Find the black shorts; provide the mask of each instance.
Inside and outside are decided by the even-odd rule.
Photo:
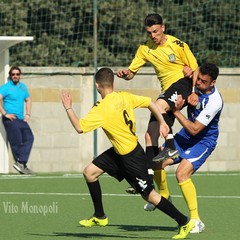
[[[137,192],[146,197],[153,189],[152,182],[148,174],[147,163],[147,159],[144,151],[139,142],[137,146],[133,151],[128,154],[124,155],[120,155],[116,153],[112,147],[101,154],[93,160],[93,164],[94,164],[105,172],[111,176],[115,178],[120,182],[125,178],[129,184],[136,189]]]
[[[187,102],[188,96],[190,96],[192,92],[192,79],[188,78],[182,78],[170,86],[165,92],[160,94],[158,98],[158,99],[162,99],[166,101],[170,107],[170,109],[168,112],[168,114],[171,119],[175,119],[174,114],[173,116],[172,109],[174,108],[176,99],[178,95],[182,95],[182,96],[185,101],[183,108],[184,107],[189,103]],[[150,122],[155,121],[157,121],[154,115],[152,114],[151,113]]]
[[[177,97],[177,95],[182,95],[182,96],[185,101],[185,107],[187,104],[187,100],[188,96],[190,96],[192,92],[192,79],[188,78],[182,78],[173,84],[163,93],[158,97],[158,99],[162,99],[166,101],[170,107],[170,109],[172,109],[174,108]]]

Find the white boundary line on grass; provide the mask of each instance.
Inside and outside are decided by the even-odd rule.
[[[51,179],[70,178],[83,178],[83,174],[66,174],[55,176],[36,176],[9,174],[11,175],[0,175],[0,180],[22,179],[26,180],[31,179]],[[0,192],[0,195],[41,195],[62,196],[89,196],[89,193],[50,193],[36,192],[32,193],[16,192]],[[198,173],[193,175],[198,177],[205,176],[239,176],[240,172],[236,172],[236,173],[232,172],[228,173],[224,173]],[[198,198],[227,199],[240,199],[240,196],[198,196]],[[123,194],[103,194],[103,196],[107,196],[128,197],[139,197],[139,195]],[[173,177],[175,177],[175,173],[169,173],[166,175]],[[182,195],[172,195],[172,197],[181,198],[182,198]],[[107,174],[105,174],[101,177],[112,177]]]
[[[15,175],[9,174],[11,175],[0,175],[0,179],[8,179],[6,180],[13,179],[32,179],[30,180],[35,179],[52,179],[69,178],[83,178],[83,174],[68,174],[52,176],[43,176],[39,175],[41,176],[33,175],[19,175],[13,174]]]
[[[0,195],[42,195],[59,196],[90,196],[90,194],[88,193],[53,193],[35,192],[0,192]],[[224,199],[240,199],[240,196],[198,196],[198,198]],[[136,194],[137,195],[125,194],[109,194],[105,193],[107,194],[101,194],[104,196],[122,197],[140,197],[140,195]],[[182,195],[171,195],[171,197],[178,198],[182,198]]]

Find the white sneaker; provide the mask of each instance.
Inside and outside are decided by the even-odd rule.
[[[152,204],[153,203],[147,202],[144,206],[144,210],[147,211],[154,211],[156,208],[157,207]],[[169,200],[172,204],[172,199],[170,195],[168,198],[168,202]]]
[[[195,225],[190,232],[191,233],[202,233],[200,232],[204,231],[205,227],[204,223],[200,220],[195,219],[191,219],[194,221]]]
[[[147,211],[154,211],[156,208],[152,203],[148,202],[144,205],[144,210]]]

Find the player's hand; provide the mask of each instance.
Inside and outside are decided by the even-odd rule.
[[[16,119],[16,115],[14,114],[7,114],[4,116],[12,121]]]
[[[65,109],[73,108],[72,107],[72,98],[69,92],[64,92],[66,91],[62,92],[61,97],[62,103]]]
[[[182,97],[182,95],[178,95],[177,99],[175,103],[174,111],[178,111],[181,110],[185,102],[185,101]]]
[[[189,96],[188,97],[188,103],[193,106],[195,106],[193,107],[197,106],[199,99],[198,95],[194,92],[191,92],[193,93]]]
[[[166,138],[169,132],[169,128],[167,124],[165,122],[161,124],[160,125],[160,130],[159,128],[160,137],[162,137]]]
[[[129,70],[127,69],[122,69],[124,70],[120,70],[117,72],[117,76],[120,78],[124,78],[129,74]]]
[[[184,66],[183,73],[185,77],[187,77],[192,78],[193,74],[193,70],[188,66]]]
[[[120,78],[122,78],[126,80],[127,80],[131,79],[133,74],[131,72],[129,69],[125,69],[121,70],[117,72],[117,76]]]
[[[24,119],[25,122],[28,122],[30,119],[30,115],[29,114],[25,114]]]

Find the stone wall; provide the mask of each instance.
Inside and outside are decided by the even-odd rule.
[[[79,135],[75,132],[68,119],[60,100],[61,91],[68,90],[72,93],[73,97],[75,111],[80,116],[84,116],[92,106],[94,101],[95,96],[93,78],[94,68],[46,68],[22,67],[23,74],[22,81],[26,83],[29,89],[33,103],[32,114],[30,124],[35,136],[35,140],[28,166],[37,172],[81,172],[86,164],[87,164],[94,158],[94,152],[99,154],[111,145],[101,129],[96,132],[97,140],[94,140],[94,132]],[[240,171],[240,139],[239,135],[240,129],[240,89],[240,69],[220,69],[220,75],[217,81],[217,86],[223,97],[225,103],[220,123],[220,135],[217,148],[215,150],[201,169],[201,171]],[[149,96],[154,99],[158,96],[160,87],[152,68],[143,68],[132,81],[125,81],[116,77],[115,80],[115,90],[128,91],[137,94]],[[146,109],[136,109],[137,121],[137,132],[140,142],[144,147],[144,134],[147,127],[150,112]],[[10,152],[10,161],[9,172],[16,172],[12,167],[13,160]],[[175,133],[180,127],[176,120],[174,128]],[[174,166],[167,169],[173,170]],[[113,68],[115,72],[119,69]]]

